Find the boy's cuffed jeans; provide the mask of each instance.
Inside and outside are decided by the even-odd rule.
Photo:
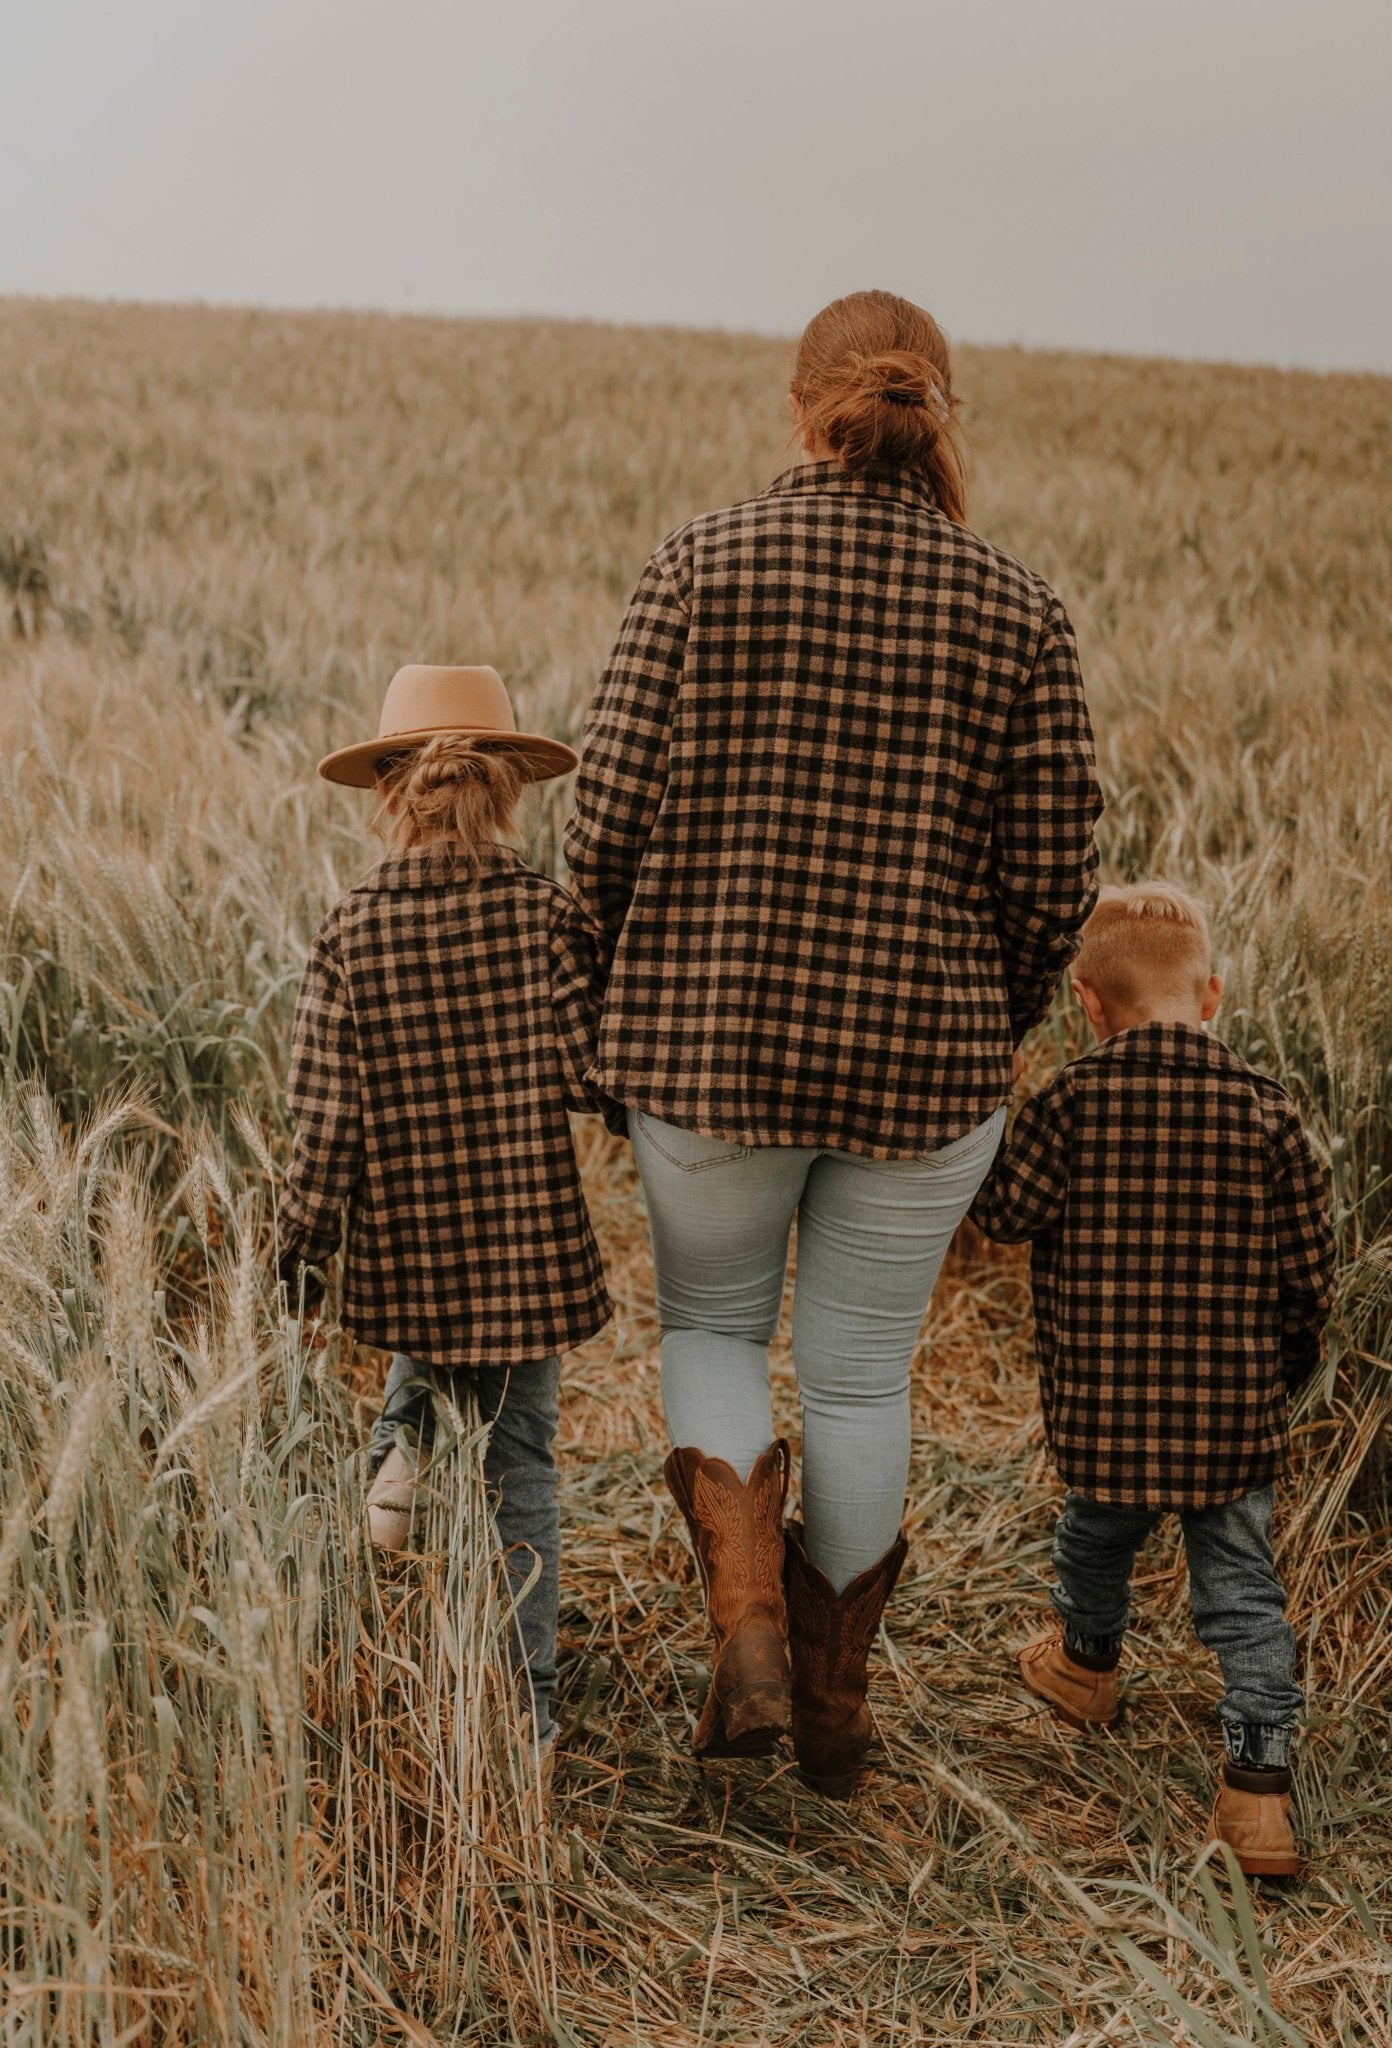
[[[455,1398],[470,1392],[490,1430],[483,1469],[497,1535],[515,1601],[514,1665],[529,1679],[534,1740],[544,1748],[556,1733],[552,1710],[556,1673],[559,1590],[560,1525],[553,1446],[558,1424],[560,1357],[513,1366],[467,1368],[456,1374],[440,1373],[404,1354],[395,1354],[387,1378],[382,1411],[372,1429],[368,1450],[369,1468],[379,1468],[403,1425],[428,1443],[433,1430],[431,1386],[448,1387]],[[524,1595],[520,1592],[539,1565],[539,1576]]]
[[[1258,1767],[1284,1767],[1305,1698],[1295,1678],[1296,1637],[1284,1617],[1285,1595],[1274,1569],[1271,1538],[1273,1491],[1269,1486],[1218,1506],[1179,1512],[1189,1567],[1191,1605],[1197,1635],[1218,1658],[1226,1690],[1216,1709],[1229,1755],[1235,1763]],[[1161,1512],[1094,1502],[1070,1491],[1056,1528],[1052,1559],[1058,1580],[1050,1596],[1063,1623],[1066,1646],[1076,1654],[1094,1658],[1119,1651],[1129,1619],[1132,1566],[1137,1550],[1161,1517]]]

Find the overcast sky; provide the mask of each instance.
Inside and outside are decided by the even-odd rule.
[[[955,338],[1392,370],[1392,4],[1384,0],[830,0],[5,0],[0,52],[0,292],[581,316],[792,332],[829,296],[865,285],[885,285],[928,303]]]

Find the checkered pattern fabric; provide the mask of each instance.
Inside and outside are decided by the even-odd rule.
[[[1286,1462],[1286,1393],[1315,1369],[1332,1293],[1335,1247],[1320,1173],[1294,1107],[1282,1089],[1197,1027],[1147,1024],[1123,1032],[1068,1067],[1023,1107],[970,1214],[990,1237],[1031,1241],[1036,1335],[1047,1440],[1062,1480],[1090,1500],[1151,1510],[1217,1506],[1270,1483]]]
[[[319,1267],[338,1249],[346,1218],[342,1318],[359,1339],[443,1368],[535,1361],[584,1340],[605,1322],[612,1310],[579,1179],[568,1112],[601,1108],[585,1079],[596,1028],[598,934],[567,892],[499,847],[472,880],[438,882],[422,852],[389,859],[329,913],[313,944],[298,1003],[288,1092],[297,1130],[280,1206],[281,1272],[295,1297],[301,1263]]]
[[[576,892],[604,930],[613,958],[593,1077],[615,1099],[687,1128],[759,1145],[823,1145],[875,1157],[920,1156],[972,1130],[1006,1098],[1012,1047],[1047,1008],[1095,893],[1093,827],[1099,808],[1088,719],[1071,630],[1060,603],[1039,579],[939,513],[926,480],[894,469],[851,476],[828,461],[794,469],[756,499],[698,519],[668,539],[647,564],[589,714],[566,851]]]

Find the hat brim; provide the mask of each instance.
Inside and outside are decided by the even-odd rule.
[[[579,755],[566,744],[535,734],[499,732],[496,728],[434,727],[394,734],[333,751],[318,763],[318,774],[326,780],[349,787],[372,788],[376,765],[390,756],[421,745],[445,732],[471,737],[481,747],[489,751],[507,750],[519,756],[525,765],[528,781],[541,781],[569,773],[578,765]]]

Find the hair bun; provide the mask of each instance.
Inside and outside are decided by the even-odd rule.
[[[956,403],[945,383],[923,357],[905,352],[889,352],[861,359],[862,388],[877,401],[922,408],[927,416],[926,424],[934,433],[948,423]]]
[[[431,739],[420,749],[407,785],[412,794],[423,797],[446,788],[483,779],[487,773],[486,762],[471,737],[446,733]]]
[[[507,746],[480,745],[472,734],[446,731],[433,735],[417,749],[398,755],[378,777],[380,802],[371,824],[391,844],[403,851],[422,846],[434,847],[441,863],[467,870],[510,824],[528,777],[525,763]]]
[[[966,523],[963,456],[955,418],[959,403],[952,389],[950,357],[945,336],[930,315],[910,302],[884,292],[862,292],[830,303],[808,326],[800,342],[791,386],[800,437],[809,453],[832,457],[850,474],[880,465],[917,472],[929,481],[941,510],[956,523]]]

